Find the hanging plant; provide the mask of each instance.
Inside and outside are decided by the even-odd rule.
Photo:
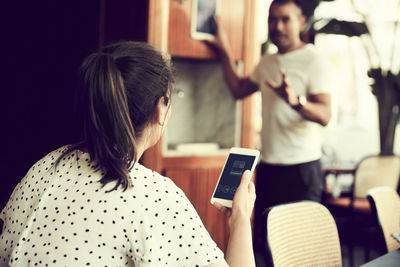
[[[353,7],[363,18],[363,22],[347,21],[339,20],[335,18],[328,19],[314,20],[314,17],[310,17],[308,30],[312,32],[312,36],[319,33],[343,35],[350,37],[368,37],[362,40],[370,43],[363,42],[369,61],[371,67],[368,71],[367,75],[374,80],[371,86],[372,93],[376,96],[378,104],[379,127],[380,139],[380,154],[385,155],[394,155],[394,141],[396,126],[400,120],[400,114],[399,110],[400,104],[400,72],[394,73],[390,70],[383,69],[381,65],[381,57],[371,35],[367,22],[368,20],[365,14],[357,10],[353,0],[351,2]],[[396,58],[395,50],[396,46],[394,42],[392,46],[391,68],[393,68]],[[394,34],[398,33],[399,25],[399,18],[394,23]],[[372,52],[377,55],[378,61],[373,63],[371,56]],[[325,26],[320,27],[316,27],[316,22]],[[400,1],[398,1],[398,10],[400,10]],[[306,0],[303,4],[307,4]],[[395,37],[392,41],[395,42]],[[370,51],[372,47],[373,51]]]

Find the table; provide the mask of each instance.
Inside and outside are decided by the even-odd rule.
[[[338,176],[346,174],[350,174],[354,176],[356,168],[356,166],[347,164],[348,165],[327,166],[323,166],[323,171],[325,179],[325,193],[332,195],[335,197],[338,197],[342,191],[351,191],[351,189],[344,190],[338,182]],[[332,188],[329,188],[327,184],[326,185],[328,175],[334,175],[335,179],[335,180],[334,184]]]
[[[363,265],[360,266],[362,267],[396,267],[400,266],[400,248],[399,248],[381,256]]]
[[[323,168],[323,172],[326,174],[324,175],[331,174],[339,175],[344,174],[354,174],[356,168],[355,167],[355,166],[336,166],[324,166]]]

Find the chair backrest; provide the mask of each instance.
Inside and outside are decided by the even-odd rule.
[[[367,195],[369,189],[380,186],[388,186],[397,191],[399,181],[400,173],[400,156],[376,156],[370,156],[363,159],[359,164],[357,168],[355,173],[354,188],[354,198],[361,198],[365,199]]]
[[[378,221],[383,233],[386,246],[388,252],[392,251],[400,247],[400,243],[399,243],[390,235],[393,233],[400,233],[400,198],[397,192],[393,188],[389,187],[376,187],[368,191],[368,199],[370,200],[373,210],[377,217]]]
[[[316,202],[308,201],[300,201],[292,203],[280,205],[271,208],[267,215],[267,241],[270,249],[273,262],[275,267],[300,266],[342,266],[341,251],[337,227],[333,218],[329,211],[322,205]]]

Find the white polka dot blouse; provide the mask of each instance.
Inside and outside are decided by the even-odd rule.
[[[202,266],[221,261],[224,255],[207,232],[194,208],[184,194],[170,179],[148,169],[137,163],[131,170],[132,186],[125,191],[121,188],[107,193],[116,183],[108,183],[104,188],[99,181],[102,176],[101,171],[95,169],[88,154],[77,150],[62,158],[56,168],[54,163],[67,148],[66,146],[50,153],[32,166],[26,175],[14,190],[7,204],[1,212],[0,217],[4,223],[0,241],[0,266],[148,266]]]

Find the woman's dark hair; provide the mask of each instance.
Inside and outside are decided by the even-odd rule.
[[[129,172],[134,163],[138,161],[136,143],[137,138],[141,136],[143,129],[152,119],[159,99],[163,96],[167,102],[174,79],[169,60],[165,59],[159,52],[146,43],[128,41],[111,44],[97,52],[90,55],[85,59],[80,68],[80,85],[78,91],[78,112],[82,119],[83,129],[82,142],[69,148],[64,155],[78,148],[86,148],[91,158],[104,173],[100,183],[104,185],[112,181],[118,181],[113,190],[122,185],[125,190],[130,183]]]

